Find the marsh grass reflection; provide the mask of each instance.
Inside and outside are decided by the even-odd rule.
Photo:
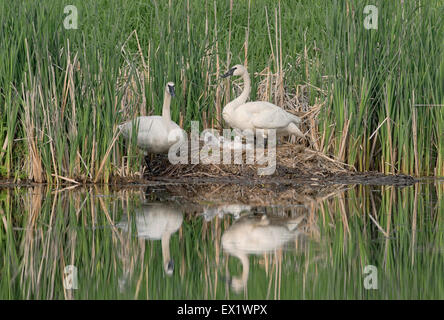
[[[204,202],[190,192],[179,198],[172,187],[164,188],[160,205],[157,190],[148,196],[139,188],[113,191],[95,188],[71,188],[64,191],[43,187],[0,189],[0,299],[226,299],[236,298],[259,299],[379,299],[444,298],[443,272],[444,268],[443,183],[433,182],[402,188],[382,186],[357,186],[305,202],[287,198],[285,205],[266,203],[270,198],[263,197],[260,204],[236,201]],[[374,265],[378,271],[378,290],[365,290],[363,283],[365,265]],[[64,268],[69,264],[78,268],[78,290],[63,288]],[[247,247],[238,247],[235,233],[245,238],[255,235],[251,228],[255,225],[268,231],[257,240],[246,241]],[[235,207],[243,208],[238,215],[228,213]],[[171,262],[174,258],[174,271],[169,277]],[[211,220],[201,215],[210,212]],[[248,264],[242,263],[247,255]]]

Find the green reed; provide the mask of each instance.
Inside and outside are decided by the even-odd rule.
[[[331,84],[332,104],[323,110],[328,118],[324,123],[324,129],[334,123],[335,129],[327,133],[334,143],[326,147],[349,163],[354,164],[361,170],[375,169],[389,173],[409,173],[419,175],[442,175],[442,161],[443,153],[442,144],[443,132],[442,127],[444,112],[442,107],[431,105],[443,105],[443,63],[444,52],[442,15],[444,8],[441,1],[432,1],[425,3],[421,1],[375,1],[379,11],[378,30],[366,30],[363,25],[365,1],[334,1],[329,11],[327,24],[331,33],[326,62],[326,68],[334,78]]]

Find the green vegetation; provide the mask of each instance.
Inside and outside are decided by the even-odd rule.
[[[69,2],[78,8],[78,30],[68,30],[63,27],[65,1],[2,1],[0,5],[0,176],[17,181],[26,179],[56,183],[78,181],[109,182],[112,176],[132,177],[140,168],[142,161],[134,146],[127,148],[117,134],[116,124],[138,115],[159,114],[166,80],[177,82],[177,97],[172,103],[172,118],[188,130],[191,120],[199,120],[203,126],[223,127],[220,110],[233,94],[218,78],[233,63],[247,63],[253,78],[252,100],[256,97],[259,82],[266,77],[274,77],[263,96],[283,106],[283,90],[297,94],[312,107],[308,108],[297,106],[294,111],[312,111],[313,118],[306,124],[311,128],[312,146],[351,164],[358,169],[421,175],[444,175],[444,107],[414,107],[414,104],[444,104],[444,4],[438,0],[418,1],[372,1],[379,9],[378,30],[366,30],[363,26],[365,1],[277,1],[271,0],[247,1],[173,0],[167,1],[81,0]]]
[[[321,127],[327,132],[325,140],[336,140],[333,144],[334,152],[342,159],[362,170],[373,168],[383,172],[400,172],[421,175],[443,175],[444,157],[443,143],[444,139],[444,42],[443,14],[444,6],[443,1],[376,1],[379,11],[378,30],[367,30],[362,27],[362,15],[364,2],[338,1],[338,5],[333,6],[327,15],[329,30],[330,47],[326,52],[326,71],[335,79],[331,85],[331,100],[329,107],[322,109],[326,116],[321,119],[327,119]],[[337,11],[347,13],[338,16]],[[334,129],[328,128],[333,123]]]
[[[291,243],[287,250],[249,256],[250,265],[246,291],[237,294],[227,284],[226,279],[242,275],[242,266],[239,259],[224,252],[221,243],[221,236],[233,223],[233,217],[216,218],[207,223],[198,215],[203,209],[180,202],[184,217],[181,228],[172,235],[170,245],[175,271],[170,278],[164,273],[160,240],[138,239],[136,231],[135,211],[140,206],[142,190],[112,192],[95,189],[56,191],[42,187],[3,190],[0,195],[0,299],[273,299],[442,299],[444,295],[444,284],[442,280],[444,265],[443,184],[416,184],[402,189],[391,187],[359,187],[343,191],[316,205],[308,203],[305,208],[307,239]],[[78,267],[78,290],[63,290],[63,267],[71,264]],[[364,289],[365,265],[374,265],[378,271],[378,290]],[[260,208],[285,217],[301,210],[301,205],[293,207]],[[128,233],[118,226],[122,220],[129,220],[132,232]]]

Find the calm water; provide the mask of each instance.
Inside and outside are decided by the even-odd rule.
[[[225,186],[164,186],[113,191],[95,188],[76,188],[56,190],[45,187],[20,188],[0,190],[0,299],[350,299],[365,299],[444,298],[444,205],[444,183],[434,181],[408,187],[368,186],[333,187],[333,191],[316,196],[289,189],[273,191],[274,195],[267,194],[265,186],[254,186],[246,190]]]

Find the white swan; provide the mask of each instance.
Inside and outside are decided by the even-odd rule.
[[[242,276],[231,278],[231,285],[234,291],[238,292],[246,286],[249,273],[249,254],[261,254],[267,252],[272,252],[283,247],[286,243],[295,238],[301,233],[298,229],[298,227],[305,216],[305,214],[293,219],[276,219],[270,220],[265,214],[261,217],[251,215],[242,216],[227,230],[223,234],[221,239],[223,248],[226,252],[240,259],[242,266]]]
[[[152,240],[161,240],[163,261],[164,265],[164,270],[167,275],[172,275],[174,270],[174,264],[170,254],[170,236],[179,229],[183,221],[183,215],[175,206],[153,203],[149,204],[143,204],[141,208],[136,210],[135,222],[137,230],[137,236],[140,238]],[[129,223],[126,221],[121,221],[117,226],[128,232],[129,230]]]
[[[176,123],[171,120],[170,108],[171,98],[175,96],[173,82],[168,82],[165,88],[162,116],[141,116],[132,121],[128,121],[118,126],[125,138],[129,139],[132,134],[132,127],[138,127],[137,138],[137,146],[141,149],[145,151],[145,156],[149,153],[166,153],[169,151],[170,147],[180,141],[184,141],[185,137],[185,132]]]
[[[264,135],[266,138],[268,129],[276,129],[276,135],[281,136],[294,135],[303,138],[305,137],[298,127],[301,122],[300,118],[271,103],[263,101],[246,102],[249,97],[251,87],[250,78],[247,69],[242,65],[236,65],[221,77],[224,78],[231,76],[242,76],[244,81],[244,88],[241,95],[226,105],[223,109],[223,117],[225,121],[230,127],[241,130],[251,130],[255,133],[258,128],[264,130]]]

